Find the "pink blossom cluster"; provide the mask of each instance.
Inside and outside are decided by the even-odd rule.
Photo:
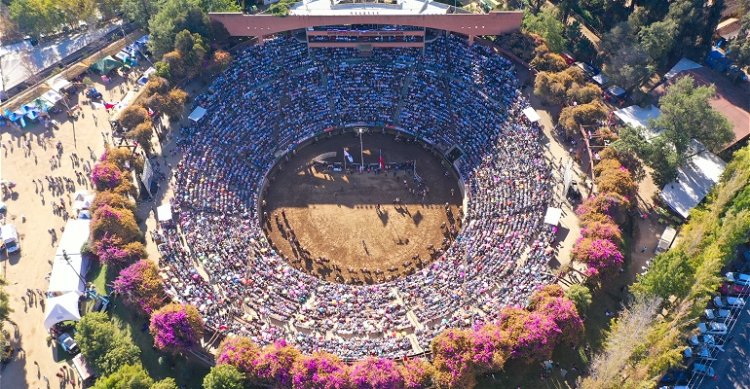
[[[113,189],[121,183],[122,179],[122,172],[115,164],[104,161],[96,164],[92,169],[91,178],[95,186],[99,190]]]
[[[350,376],[352,386],[356,389],[403,389],[405,385],[404,379],[397,365],[392,361],[387,359],[370,357],[360,361],[353,365],[351,369]]]
[[[152,262],[147,260],[141,260],[121,270],[118,276],[113,283],[113,287],[114,291],[123,296],[125,301],[130,304],[137,306],[143,313],[150,314],[161,306],[164,300],[164,293],[163,284],[158,272],[156,265]]]
[[[123,248],[120,239],[110,234],[104,234],[106,235],[94,243],[94,250],[100,261],[109,265],[121,265],[127,263],[133,259],[130,252],[129,252]]]
[[[294,364],[292,368],[292,383],[294,388],[305,389],[346,389],[350,387],[348,377],[348,367],[336,357],[330,354],[324,353],[316,353],[310,356],[304,356],[298,359]]]
[[[154,343],[157,348],[161,350],[167,350],[177,352],[182,352],[187,350],[198,344],[203,332],[203,325],[202,320],[196,309],[191,306],[176,304],[170,304],[153,313],[150,322],[150,331],[154,339]]]

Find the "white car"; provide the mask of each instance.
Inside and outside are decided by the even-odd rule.
[[[707,309],[703,312],[705,312],[705,316],[708,320],[715,321],[715,320],[726,321],[730,317],[731,311],[726,309]]]
[[[729,272],[725,274],[725,275],[728,281],[732,282],[738,285],[746,286],[750,286],[750,275],[742,273],[730,272]]]
[[[728,296],[723,298],[720,296],[716,296],[713,301],[716,307],[722,309],[729,308],[733,309],[737,309],[742,308],[745,304],[744,299],[738,297],[734,297]]]
[[[707,324],[702,322],[698,324],[698,328],[701,334],[718,335],[726,335],[728,332],[728,326],[723,323],[714,322],[712,321]]]
[[[694,335],[689,338],[689,343],[693,346],[698,346],[702,344],[704,344],[711,347],[715,346],[716,342],[714,336],[709,334],[705,334],[707,335]]]

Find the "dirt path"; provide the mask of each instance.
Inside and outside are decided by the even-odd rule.
[[[0,129],[0,141],[4,147],[2,154],[2,179],[16,183],[15,195],[5,200],[8,210],[6,221],[16,226],[20,236],[21,254],[2,259],[2,271],[10,285],[6,288],[11,297],[11,307],[14,311],[9,318],[17,324],[17,330],[13,337],[14,346],[19,350],[17,357],[0,372],[0,388],[38,388],[57,387],[60,381],[56,374],[65,363],[66,355],[56,355],[56,351],[47,342],[47,333],[43,325],[44,314],[40,305],[25,307],[24,301],[27,289],[46,291],[55,249],[49,230],[54,229],[59,239],[65,222],[61,216],[53,214],[52,201],[59,203],[61,198],[70,213],[73,191],[53,196],[46,183],[45,176],[66,177],[73,180],[76,190],[88,189],[87,183],[79,184],[75,172],[83,173],[83,165],[92,165],[104,149],[103,134],[110,135],[108,115],[103,109],[95,111],[88,105],[81,104],[82,116],[74,124],[62,114],[52,117],[61,124],[58,130],[47,130],[40,124],[30,125],[23,129],[5,127]],[[105,100],[118,102],[125,93],[125,84],[114,82],[106,89],[104,85],[96,84],[97,89],[103,92]],[[59,141],[64,151],[60,157],[60,166],[53,168],[50,159],[57,154],[55,146]],[[76,153],[83,163],[80,167],[74,169],[71,154]],[[31,141],[31,153],[26,156],[23,147],[26,139]],[[44,193],[39,193],[39,178],[44,184]],[[12,334],[14,329],[10,323],[5,326]]]

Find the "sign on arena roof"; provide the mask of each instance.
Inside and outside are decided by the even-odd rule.
[[[289,11],[290,15],[308,16],[313,15],[414,15],[447,14],[450,7],[449,5],[427,0],[399,0],[397,4],[371,3],[345,3],[337,1],[323,0],[311,0],[297,3],[291,7]]]

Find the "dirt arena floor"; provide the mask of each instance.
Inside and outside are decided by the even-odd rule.
[[[329,163],[344,163],[343,148],[347,149],[357,163],[361,160],[359,137],[351,133],[326,138],[297,150],[285,163],[278,165],[272,173],[264,200],[264,229],[277,250],[295,267],[328,281],[360,284],[384,282],[412,272],[430,263],[452,242],[453,235],[460,230],[460,208],[462,200],[456,178],[443,161],[418,143],[395,140],[394,135],[371,132],[363,135],[365,164],[377,164],[381,150],[385,164],[416,160],[417,173],[429,190],[426,195],[412,193],[418,188],[411,169],[383,172],[359,172],[347,166],[347,172],[335,172],[327,169],[327,164],[314,164],[324,153],[337,153],[324,160]]]

